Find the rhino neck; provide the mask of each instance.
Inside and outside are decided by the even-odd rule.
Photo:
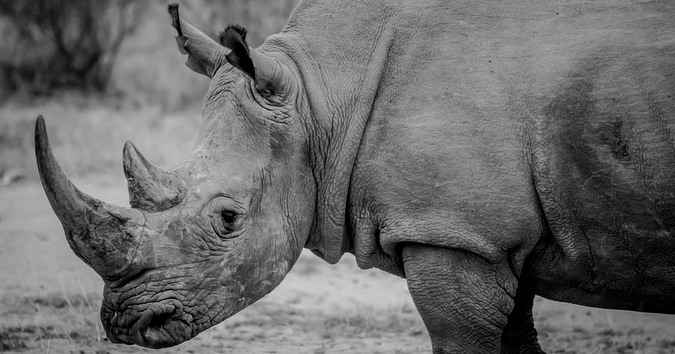
[[[363,3],[357,5],[373,9],[359,9],[352,6],[346,10],[351,14],[342,16],[326,6],[339,7],[337,3],[305,2],[300,4],[293,14],[283,32],[268,39],[265,45],[278,45],[295,62],[300,74],[304,90],[302,97],[308,136],[308,156],[317,184],[317,194],[314,224],[305,246],[329,263],[336,263],[350,247],[351,233],[346,215],[352,171],[385,68],[394,37],[387,24],[393,14],[382,10],[382,5]],[[367,27],[375,30],[363,33]]]

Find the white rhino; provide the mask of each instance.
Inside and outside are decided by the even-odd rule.
[[[179,47],[191,69],[212,79],[203,107],[203,126],[191,157],[169,172],[149,164],[129,142],[124,147],[124,165],[129,184],[131,208],[116,207],[81,193],[67,180],[50,151],[43,118],[36,123],[36,153],[43,185],[74,252],[105,279],[101,317],[109,340],[157,348],[179,344],[229,317],[271,291],[283,280],[305,246],[331,264],[350,251],[361,268],[376,267],[406,278],[415,303],[430,333],[434,353],[540,353],[531,313],[534,295],[587,306],[675,314],[675,1],[464,1],[306,0],[296,8],[282,32],[269,37],[259,49],[248,48],[245,29],[231,25],[214,41],[179,18],[177,4],[169,7]]]

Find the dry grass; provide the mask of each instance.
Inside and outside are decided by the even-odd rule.
[[[69,92],[60,92],[50,98],[29,98],[13,96],[0,103],[0,177],[6,171],[17,168],[30,177],[36,176],[33,148],[33,126],[35,117],[39,114],[44,115],[56,155],[67,174],[84,176],[93,173],[116,174],[121,177],[121,148],[126,140],[132,140],[150,161],[165,167],[172,167],[189,153],[200,124],[200,106],[209,84],[208,78],[193,72],[185,66],[186,57],[180,54],[175,43],[175,30],[170,26],[166,8],[167,0],[148,7],[141,17],[142,24],[124,43],[113,71],[113,87],[105,94],[97,95]],[[194,0],[183,2],[182,15],[208,34],[222,27],[227,23],[204,23],[208,21],[225,21],[226,6],[215,3],[205,8],[205,1]],[[280,5],[276,4],[263,14],[271,19],[260,29],[248,28],[263,37],[281,29],[288,11],[269,12]],[[243,11],[245,3],[233,2],[238,11]],[[264,6],[265,1],[258,1],[253,5]]]
[[[132,37],[124,44],[114,71],[114,87],[106,94],[91,94],[72,92],[60,92],[49,98],[29,98],[14,96],[0,105],[0,175],[5,171],[18,168],[31,178],[36,176],[33,148],[33,126],[36,115],[42,114],[46,119],[51,142],[56,155],[67,174],[72,176],[99,173],[121,176],[121,148],[126,140],[132,140],[150,161],[165,167],[171,167],[189,153],[200,124],[200,103],[208,86],[208,79],[189,70],[184,64],[186,58],[178,53],[164,5],[148,6],[148,11],[142,17],[143,23]]]
[[[12,167],[21,167],[30,176],[36,176],[35,162],[33,152],[33,124],[37,115],[42,114],[46,120],[51,143],[57,158],[67,175],[85,175],[93,173],[102,173],[122,177],[121,160],[122,146],[126,140],[132,140],[151,162],[170,168],[189,154],[200,125],[199,109],[195,108],[192,113],[163,113],[159,107],[115,108],[103,104],[97,105],[88,103],[86,106],[50,101],[30,107],[9,105],[0,111],[0,151],[0,170]]]
[[[88,293],[82,294],[65,292],[61,293],[53,293],[43,296],[36,296],[6,299],[2,299],[2,303],[12,310],[3,313],[3,322],[13,324],[9,326],[5,325],[0,331],[0,350],[32,349],[42,352],[49,352],[53,341],[60,340],[70,343],[76,342],[89,343],[105,341],[105,335],[98,316],[98,305],[102,299],[88,289]]]
[[[539,340],[543,348],[549,353],[559,353],[563,354],[584,353],[608,354],[619,353],[644,354],[660,354],[675,353],[675,343],[672,339],[675,334],[675,319],[671,316],[591,308],[555,302],[537,298],[535,303],[534,314],[535,325],[539,334]]]

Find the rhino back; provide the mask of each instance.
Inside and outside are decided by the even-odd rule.
[[[646,294],[666,304],[659,294],[674,290],[673,267],[673,174],[675,170],[673,149],[675,28],[671,20],[675,9],[670,2],[640,3],[632,1],[536,3],[532,2],[484,3],[458,1],[399,3],[396,17],[388,22],[395,35],[359,149],[350,189],[351,218],[356,231],[354,250],[365,266],[383,262],[369,258],[396,257],[396,246],[402,242],[417,242],[467,249],[496,262],[506,257],[518,275],[525,266],[525,275],[539,282],[538,292],[553,298],[610,307],[638,307],[631,299],[637,294]],[[607,293],[623,299],[610,304],[606,299]]]

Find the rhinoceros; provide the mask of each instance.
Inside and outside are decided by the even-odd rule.
[[[434,353],[541,353],[532,319],[533,296],[589,306],[670,314],[675,312],[675,1],[465,1],[305,0],[296,7],[284,29],[257,48],[248,47],[244,27],[228,26],[214,41],[180,17],[177,4],[168,7],[180,52],[187,56],[187,67],[212,79],[203,104],[203,124],[191,156],[171,171],[150,164],[129,141],[123,147],[123,164],[130,194],[130,208],[109,204],[82,193],[66,177],[50,150],[44,119],[37,118],[35,138],[38,167],[45,192],[74,252],[105,280],[101,319],[109,340],[155,348],[174,346],[221,322],[273,290],[284,278],[305,247],[329,263],[336,263],[346,251],[353,254],[360,268],[377,268],[406,278],[410,293],[430,335]]]

